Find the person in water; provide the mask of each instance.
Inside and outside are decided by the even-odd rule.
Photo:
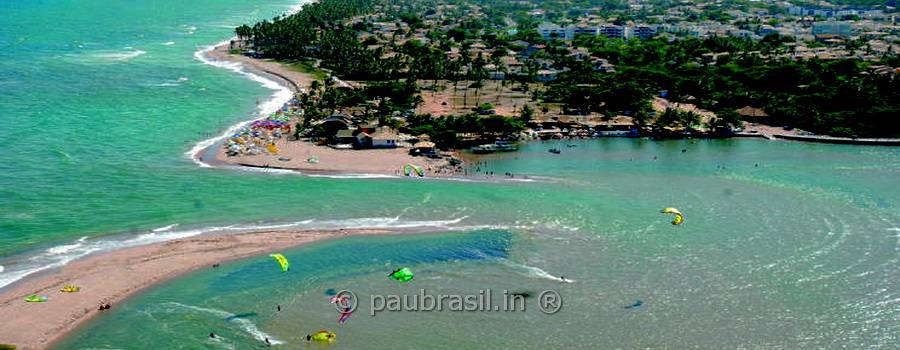
[[[216,337],[215,333],[211,332],[209,335],[209,338],[213,339],[217,338]]]
[[[277,305],[277,311],[281,312],[279,311],[281,311],[281,306],[279,305]]]

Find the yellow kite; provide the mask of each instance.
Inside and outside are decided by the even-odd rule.
[[[670,207],[662,209],[661,213],[669,214],[673,214],[676,216],[675,217],[671,223],[673,224],[671,225],[679,225],[683,223],[684,219],[683,215],[678,209]]]
[[[290,264],[288,260],[286,259],[284,255],[280,254],[270,254],[270,257],[274,258],[279,264],[282,271],[283,272],[287,272],[290,268]]]

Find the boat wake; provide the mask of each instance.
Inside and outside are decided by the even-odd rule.
[[[507,259],[500,258],[500,261],[505,265],[511,267],[529,277],[542,279],[546,279],[566,283],[574,283],[575,280],[553,275],[540,268],[514,262]]]
[[[244,317],[236,317],[237,315],[223,310],[201,307],[174,302],[168,302],[163,305],[187,309],[213,315],[221,318],[227,322],[236,324],[245,332],[260,342],[264,342],[268,339],[271,344],[285,344],[285,343],[262,331],[258,328],[256,324]]]

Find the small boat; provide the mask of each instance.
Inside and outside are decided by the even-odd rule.
[[[516,145],[508,143],[497,143],[495,149],[499,152],[511,152],[516,151],[519,149]]]
[[[548,152],[555,154],[560,154],[561,152],[562,151],[556,148],[551,148],[553,149],[549,149]]]
[[[472,153],[479,154],[485,154],[497,152],[497,146],[494,144],[485,144],[481,145],[475,146],[471,148]]]
[[[492,144],[484,144],[472,147],[471,150],[473,153],[480,154],[485,154],[497,152],[509,152],[518,151],[518,146],[514,144],[507,141],[498,141]]]

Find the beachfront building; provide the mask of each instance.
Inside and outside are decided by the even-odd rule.
[[[336,113],[323,120],[320,124],[324,131],[324,135],[329,136],[336,135],[340,130],[350,129],[353,124],[350,116],[342,114]]]
[[[370,135],[364,132],[359,134],[365,134],[369,137],[366,140],[368,147],[375,148],[398,148],[400,141],[400,135],[395,130],[385,127],[379,129]]]
[[[355,144],[357,141],[356,135],[353,134],[357,131],[352,129],[344,129],[338,131],[335,135],[332,143],[338,144],[342,144],[351,145]]]

